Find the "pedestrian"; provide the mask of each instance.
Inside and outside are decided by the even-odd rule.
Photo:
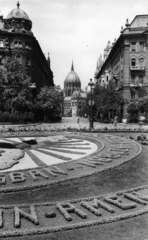
[[[79,117],[78,116],[77,123],[79,123],[80,119],[79,121]]]
[[[117,127],[118,120],[118,116],[116,115],[114,118],[114,126]]]

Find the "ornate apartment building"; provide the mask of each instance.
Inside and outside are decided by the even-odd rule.
[[[47,60],[45,57],[39,44],[37,40],[34,36],[32,32],[32,23],[29,17],[26,12],[20,9],[20,5],[18,1],[17,7],[10,12],[5,19],[1,14],[0,19],[0,64],[1,68],[4,63],[7,56],[11,56],[15,57],[31,77],[31,82],[36,83],[37,89],[45,85],[52,86],[53,84],[53,74],[50,68],[50,59],[48,54]]]
[[[102,58],[101,54],[97,62],[96,71],[94,76],[95,82],[105,86],[111,80],[115,82],[117,90],[122,92],[123,97],[124,101],[124,105],[121,114],[123,119],[125,119],[127,115],[127,107],[130,100],[136,98],[135,91],[132,91],[132,89],[136,89],[139,86],[144,86],[148,93],[148,15],[137,15],[129,25],[127,18],[125,28],[121,27],[121,34],[117,40],[115,39],[111,45],[110,40],[104,50],[104,54]]]

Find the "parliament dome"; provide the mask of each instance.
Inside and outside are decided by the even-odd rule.
[[[71,70],[68,74],[65,79],[65,83],[71,82],[72,83],[80,83],[80,81],[79,77],[75,71],[74,70],[73,61],[72,63]]]
[[[76,90],[80,90],[81,88],[81,82],[78,75],[77,74],[74,70],[73,61],[72,63],[71,70],[66,77],[64,83],[64,91],[67,97],[72,96],[73,92]]]
[[[26,12],[18,7],[20,6],[19,2],[17,2],[17,8],[16,8],[12,10],[11,10],[6,19],[16,18],[27,19],[25,20],[30,20],[30,19]]]

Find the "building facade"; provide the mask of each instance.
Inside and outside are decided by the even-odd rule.
[[[66,77],[64,83],[64,91],[65,95],[64,100],[64,116],[75,117],[80,116],[80,117],[84,115],[83,110],[83,106],[85,105],[86,97],[86,93],[81,90],[81,82],[78,75],[77,74],[74,70],[74,66],[72,61],[72,63],[71,70]]]
[[[20,9],[20,5],[18,1],[17,8],[11,11],[5,19],[1,14],[0,19],[0,66],[2,67],[7,57],[15,57],[17,60],[23,67],[31,77],[31,82],[36,84],[38,89],[43,86],[46,85],[50,86],[54,85],[53,78],[53,74],[50,67],[50,61],[49,54],[47,60],[45,57],[39,44],[37,40],[34,36],[32,32],[32,23],[29,17],[26,12]]]
[[[111,45],[110,40],[104,50],[104,54],[102,58],[102,55],[97,62],[96,70],[94,76],[95,82],[103,86],[107,85],[109,81],[114,81],[117,90],[121,92],[124,100],[124,104],[121,113],[123,121],[127,118],[127,106],[131,100],[137,98],[136,90],[139,86],[143,86],[148,93],[148,15],[137,15],[133,20],[130,25],[127,18],[125,28],[121,27],[121,34],[117,40],[115,39]]]

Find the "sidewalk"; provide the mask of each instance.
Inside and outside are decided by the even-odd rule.
[[[135,124],[129,123],[118,123],[116,128],[118,129],[119,128],[125,128],[130,129],[128,128],[133,129],[137,129],[141,128],[146,130],[147,128],[148,130],[148,125],[144,125],[146,124],[142,125],[142,126],[137,123],[138,124],[134,123]],[[116,127],[114,125],[110,123],[111,124],[99,123],[100,128],[101,127],[114,128]],[[98,127],[98,125],[95,121],[94,123],[94,126],[97,127]]]
[[[44,127],[48,126],[52,128],[64,128],[68,127],[77,128],[89,128],[90,123],[89,123],[88,119],[84,118],[82,118],[80,119],[80,123],[77,123],[77,119],[71,118],[63,118],[61,122],[47,123],[37,123],[19,124],[6,124],[0,123],[0,129],[4,127],[4,128],[15,127],[28,127],[35,126]],[[118,123],[116,129],[142,129],[147,130],[148,129],[148,125],[144,125],[140,126],[139,124],[133,123],[135,124],[130,123],[124,124],[126,123]],[[115,129],[115,128],[114,124],[108,123],[94,122],[94,128],[100,128]]]

